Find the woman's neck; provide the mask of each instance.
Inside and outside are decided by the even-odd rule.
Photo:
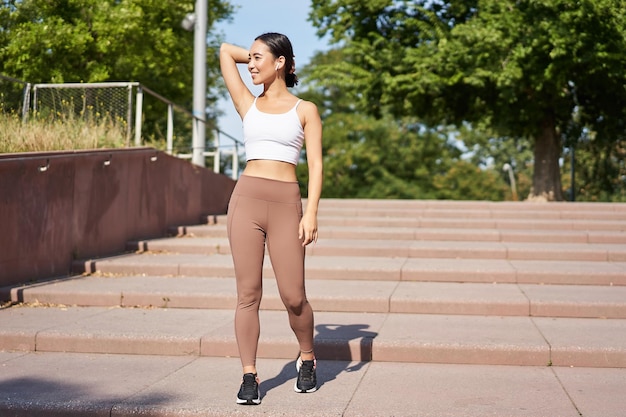
[[[279,99],[286,95],[291,95],[285,84],[283,80],[276,79],[272,83],[264,84],[263,93],[260,95],[273,100],[275,99]]]

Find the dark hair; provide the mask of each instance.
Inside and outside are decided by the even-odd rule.
[[[284,67],[285,73],[285,79],[287,87],[293,87],[298,84],[298,79],[295,73],[295,63],[292,45],[288,37],[282,34],[270,32],[259,36],[254,40],[259,40],[265,43],[275,58],[282,56],[285,58],[285,63]]]

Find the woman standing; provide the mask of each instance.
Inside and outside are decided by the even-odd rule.
[[[317,388],[315,359],[313,341],[313,311],[306,297],[304,273],[305,246],[317,240],[317,212],[322,186],[322,124],[316,105],[300,99],[289,92],[288,88],[297,84],[294,56],[291,43],[286,36],[276,33],[266,33],[256,38],[249,50],[226,43],[220,47],[220,62],[222,74],[233,103],[242,120],[247,164],[232,194],[228,210],[228,235],[235,268],[238,301],[235,316],[235,332],[243,370],[243,380],[236,399],[238,404],[257,404],[261,402],[256,365],[256,357],[260,331],[259,307],[262,296],[262,271],[266,246],[273,267],[281,299],[287,309],[290,325],[299,343],[300,354],[296,362],[297,376],[294,388],[295,392],[314,392]],[[306,210],[303,210],[296,171],[302,145],[306,145],[309,176]],[[247,64],[254,85],[263,85],[263,92],[257,97],[247,88],[238,71],[237,64]]]

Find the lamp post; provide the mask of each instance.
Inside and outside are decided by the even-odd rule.
[[[512,194],[513,201],[518,201],[518,197],[516,188],[516,184],[512,166],[510,164],[506,163],[503,166],[503,171],[508,172],[510,183]]]
[[[207,26],[207,0],[196,0],[194,14],[186,16],[182,23],[183,28],[187,30],[194,30],[194,58],[193,81],[193,114],[195,117],[193,121],[192,146],[192,163],[199,166],[205,167],[205,158],[204,154],[206,145],[206,48]]]

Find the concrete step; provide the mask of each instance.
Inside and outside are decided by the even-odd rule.
[[[295,369],[293,359],[259,359],[258,364],[262,402],[258,407],[244,407],[236,405],[234,400],[241,379],[239,359],[188,356],[112,355],[108,354],[0,352],[0,414],[4,417],[49,417],[70,416],[93,417],[128,417],[132,416],[161,417],[187,416],[192,417],[271,416],[302,416],[331,417],[376,417],[385,416],[408,417],[435,417],[448,416],[471,417],[497,416],[518,417],[622,417],[626,402],[623,392],[626,369],[607,368],[537,367],[395,363],[375,362],[318,361],[319,392],[308,395],[294,394]]]
[[[385,215],[375,216],[369,216],[352,213],[337,213],[333,216],[321,210],[319,214],[318,222],[321,229],[340,226],[347,227],[380,227],[413,228],[464,229],[528,230],[533,231],[593,231],[626,232],[626,220],[621,220],[622,214],[596,212],[587,219],[547,219],[531,215],[521,218],[513,215],[509,218],[469,217],[463,212],[446,213],[447,216],[440,215],[435,216],[438,212],[433,213],[433,217],[418,217],[411,215],[397,216],[397,213],[389,212]],[[225,224],[226,216],[209,216],[207,224]]]
[[[454,209],[446,208],[434,209],[412,208],[408,207],[396,208],[383,207],[379,208],[347,207],[329,207],[322,204],[320,214],[331,217],[347,217],[351,218],[358,217],[419,218],[429,219],[444,218],[487,219],[514,219],[518,220],[526,219],[560,221],[583,220],[596,220],[601,219],[613,221],[626,221],[626,214],[622,211],[610,211],[594,210],[584,211],[580,210],[572,211],[532,209],[535,207],[528,207],[502,210],[497,208],[493,209],[480,209],[462,208]]]
[[[591,285],[626,285],[626,262],[527,260],[436,258],[376,257],[350,256],[311,256],[306,259],[307,279],[344,280],[462,282]],[[228,254],[203,254],[157,253],[148,252],[127,254],[109,258],[75,261],[74,266],[74,273],[95,273],[131,275],[230,277],[234,276],[232,257]],[[270,260],[266,257],[264,271],[266,277],[274,277]]]
[[[626,244],[552,243],[452,241],[438,241],[375,239],[320,239],[318,242],[307,247],[307,256],[350,256],[375,257],[432,258],[481,259],[537,260],[559,260],[617,262],[626,262]],[[230,254],[230,246],[227,238],[196,238],[158,239],[128,242],[127,250],[198,254]]]
[[[317,312],[315,330],[316,355],[319,359],[389,362],[534,366],[626,367],[626,319],[476,316],[380,313]],[[0,350],[9,351],[192,356],[237,357],[238,353],[233,330],[233,310],[211,309],[70,307],[55,307],[22,305],[7,309],[0,314]],[[261,310],[261,329],[258,358],[291,359],[297,357],[298,347],[284,311]]]
[[[353,239],[442,241],[512,242],[572,243],[587,243],[626,244],[626,231],[561,230],[485,229],[423,228],[397,227],[344,226],[334,226],[323,230],[322,239]],[[227,238],[226,224],[220,223],[211,225],[195,225],[174,227],[170,229],[170,235],[180,237],[211,238]]]
[[[462,229],[466,228],[473,229],[479,228],[490,229],[552,230],[586,230],[609,231],[626,231],[625,221],[597,220],[564,221],[533,219],[524,220],[512,219],[497,220],[491,219],[467,219],[462,217],[454,218],[428,218],[422,219],[418,218],[376,217],[350,217],[338,216],[320,218],[319,223],[320,227],[325,228],[337,226],[347,226],[404,227],[427,228],[447,228]]]
[[[502,212],[506,211],[519,212],[548,212],[571,213],[614,213],[619,212],[623,213],[626,208],[626,203],[577,202],[573,204],[568,202],[534,203],[525,201],[521,202],[504,201],[500,202],[486,201],[452,200],[429,200],[377,199],[340,199],[322,198],[320,202],[320,208],[325,209],[333,208],[367,210],[375,209],[396,210],[423,210],[431,212]]]
[[[617,318],[626,319],[626,286],[595,286],[471,283],[367,281],[341,280],[310,280],[307,284],[307,295],[316,311],[339,312],[395,313],[465,315],[518,316],[590,318]],[[34,284],[12,289],[6,298],[18,303],[79,306],[184,308],[201,309],[234,309],[236,302],[235,282],[233,278],[143,276],[106,276],[97,275],[78,277]],[[274,279],[265,279],[263,284],[264,292],[261,309],[284,311]]]

